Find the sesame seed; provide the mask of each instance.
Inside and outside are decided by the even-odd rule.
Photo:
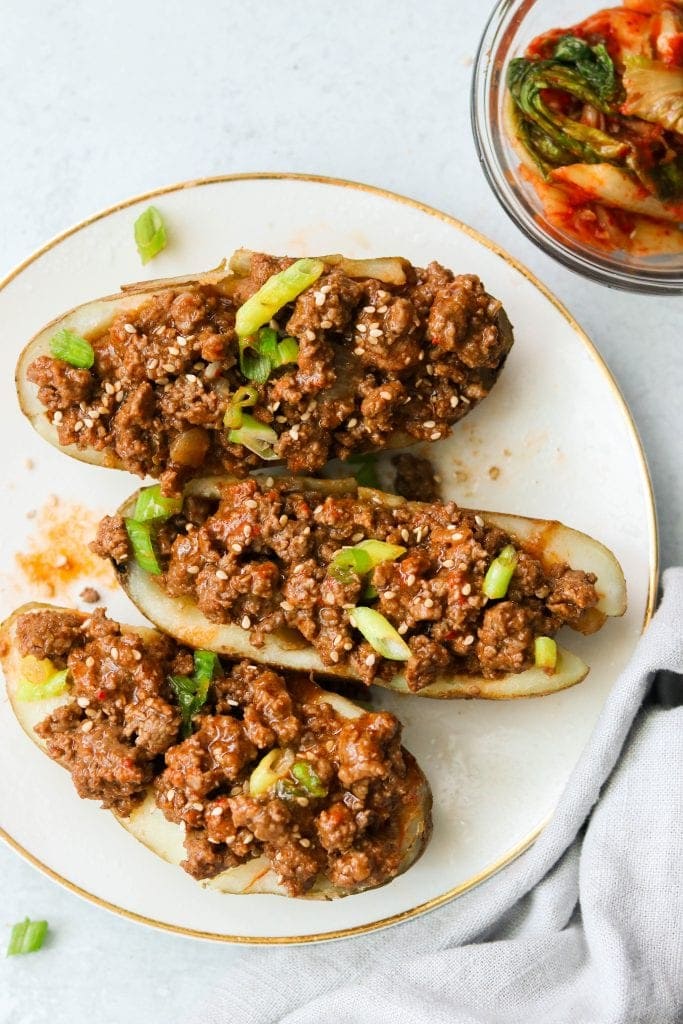
[[[95,409],[90,412],[90,418],[94,421],[98,419],[99,419],[101,414],[99,410]]]
[[[471,585],[468,583],[466,583],[462,586],[461,591],[464,596],[468,596],[471,592]]]
[[[165,797],[167,801],[171,801],[174,798],[176,791],[174,788],[171,788],[166,791]]]
[[[211,809],[210,814],[213,817],[217,817],[221,816],[224,812],[224,807],[218,806]]]
[[[398,627],[397,630],[400,635],[405,635],[405,632],[406,634],[408,630],[408,626],[405,622],[401,622]]]
[[[302,531],[302,535],[306,536],[310,535],[311,531],[310,526],[306,526]]]
[[[111,658],[115,661],[118,661],[119,657],[119,652],[117,648],[116,647],[112,647],[110,651]]]
[[[390,590],[386,590],[388,591],[384,591],[383,596],[386,600],[390,600],[394,599],[396,593]]]
[[[423,427],[426,429],[434,428],[435,426],[435,421],[433,420],[428,420],[423,422]]]
[[[249,508],[250,509],[255,509],[258,507],[258,503],[256,500],[252,499],[247,499],[245,502],[245,507]]]
[[[375,312],[375,308],[372,304],[367,306],[363,307],[363,312],[366,313],[371,314]]]
[[[484,527],[484,522],[483,518],[479,515],[475,515],[475,523],[480,527]]]
[[[289,518],[287,514],[282,514],[279,518],[278,522],[281,527],[285,526],[289,520]]]
[[[89,429],[93,427],[94,423],[93,419],[89,417],[84,418],[84,426]]]
[[[368,333],[369,337],[378,338],[382,336],[382,330],[378,328],[372,328]]]
[[[312,342],[316,340],[316,336],[315,331],[311,330],[312,329],[307,329],[304,333],[305,339]]]
[[[176,340],[177,344],[181,347],[186,347],[187,343],[187,339],[183,336],[181,335],[177,335]]]
[[[268,476],[265,481],[265,485],[270,488],[274,486],[274,479],[272,476]]]
[[[330,660],[334,663],[338,663],[340,659],[340,655],[339,654],[336,650],[332,650],[330,653]]]
[[[453,395],[450,399],[450,404],[452,408],[456,408],[458,406],[459,402],[459,398],[457,395]]]
[[[358,347],[354,348],[354,354],[358,355],[362,355],[363,351],[362,347]]]
[[[290,430],[290,435],[293,440],[298,440],[299,436],[299,426],[295,423]]]
[[[63,417],[63,413],[60,411],[56,411],[53,416],[53,423],[58,424],[62,422]]]
[[[370,667],[374,665],[376,661],[376,657],[374,654],[370,654],[363,660],[365,660],[365,664]]]
[[[123,391],[118,391],[115,396],[115,400],[119,403],[123,401],[123,397],[124,397]]]
[[[311,842],[309,838],[304,837],[299,840],[300,845],[305,848],[307,848],[311,846]]]
[[[429,598],[429,597],[425,599],[423,603],[426,608],[431,608],[435,605],[433,599]]]
[[[358,422],[358,420],[355,416],[348,420],[347,426],[348,428],[352,428],[356,426]]]
[[[94,667],[95,663],[95,661],[94,657],[90,656],[88,656],[85,660],[86,667],[90,668]]]
[[[331,290],[331,285],[327,284],[324,284],[320,289],[320,291],[324,294],[328,294]]]
[[[345,641],[343,645],[343,649],[348,652],[352,650],[353,648],[353,643],[350,641]]]
[[[319,505],[317,506],[316,506],[313,512],[313,515],[316,516],[323,512],[323,505]]]
[[[240,624],[242,628],[246,630],[251,627],[251,620],[246,614],[242,619]]]
[[[465,646],[469,646],[473,644],[476,638],[472,635],[467,635],[463,641],[463,645]]]
[[[89,706],[90,702],[89,698],[85,697],[78,697],[77,702],[78,706],[82,708],[86,708]]]
[[[82,732],[87,733],[91,731],[93,727],[93,723],[92,720],[86,720],[81,727]]]
[[[252,528],[250,524],[245,524],[244,529],[244,534],[246,538],[250,537],[252,533]]]
[[[330,329],[332,326],[332,322],[328,319],[323,319],[321,322],[321,328],[326,329]]]
[[[83,427],[83,423],[79,420],[74,424],[74,428],[73,428],[75,432],[79,432],[81,431]]]
[[[196,575],[200,572],[200,567],[195,565],[194,565],[187,567],[187,573],[191,575]]]
[[[377,308],[377,313],[382,314],[386,313],[388,308],[386,305],[382,305]]]
[[[139,650],[135,649],[132,652],[133,657],[135,661],[141,661],[142,659],[142,654]]]
[[[239,706],[239,702],[235,699],[229,698],[227,702],[229,706],[237,707]]]
[[[282,601],[281,603],[280,601],[280,608],[284,610],[285,611],[292,611],[293,609],[293,605],[286,601]]]
[[[306,807],[310,804],[308,798],[304,797],[297,797],[296,800],[297,805],[301,806],[302,807]]]
[[[361,531],[358,532],[355,532],[352,536],[352,540],[356,543],[364,539],[364,533]]]
[[[442,566],[445,568],[449,569],[453,568],[454,564],[454,560],[449,559],[442,561]]]
[[[163,369],[166,373],[170,373],[174,372],[175,368],[175,364],[168,362],[170,363],[162,364],[163,368]]]
[[[406,577],[406,581],[405,581],[407,586],[411,586],[415,584],[416,580],[416,579],[415,575],[411,573]]]
[[[224,570],[220,569],[218,569],[215,574],[218,579],[222,580],[224,581],[229,579],[228,575]]]
[[[196,382],[198,378],[195,374],[186,374],[186,380],[192,383]]]
[[[276,416],[276,422],[283,424],[287,422],[287,417],[283,415],[279,415],[281,416]]]
[[[315,306],[320,307],[324,305],[325,299],[325,294],[320,291],[314,291]]]
[[[367,330],[367,326],[363,324],[357,324],[356,326],[356,330],[360,333],[364,334]]]
[[[136,328],[130,323],[125,323],[124,326],[124,331],[129,334],[135,334],[136,332]]]
[[[250,844],[253,840],[254,838],[253,834],[249,833],[247,835],[243,837],[243,841],[245,845],[246,845]]]
[[[385,390],[381,391],[380,392],[380,396],[383,400],[388,401],[390,401],[392,397],[391,393]]]
[[[204,807],[204,805],[200,802],[195,802],[190,805],[191,809],[198,811],[198,812],[203,811]]]
[[[435,431],[430,435],[430,439],[434,441],[435,440],[437,440],[441,438],[441,432],[439,431]]]
[[[231,551],[232,551],[237,554],[240,554],[243,550],[241,545],[238,543],[233,543],[231,546]]]

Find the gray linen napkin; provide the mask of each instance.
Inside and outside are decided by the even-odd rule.
[[[614,688],[550,823],[532,848],[502,872],[445,907],[415,921],[370,936],[317,946],[248,951],[221,981],[193,1020],[197,1024],[439,1024],[529,1024],[675,1024],[683,1019],[683,708],[640,710],[655,670],[683,671],[683,568],[665,572],[663,602],[631,661]]]

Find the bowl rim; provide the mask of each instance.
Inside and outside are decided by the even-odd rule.
[[[509,54],[504,50],[501,62],[496,63],[502,47],[510,42],[505,37],[520,26],[528,12],[539,0],[498,0],[488,18],[480,40],[473,66],[470,95],[470,115],[472,132],[478,159],[490,188],[507,215],[526,237],[545,253],[571,270],[598,283],[623,290],[663,295],[683,295],[683,264],[677,269],[633,268],[601,254],[575,249],[558,234],[554,235],[539,223],[530,205],[524,201],[509,179],[502,155],[500,139],[503,131],[492,103],[503,68],[507,63]]]

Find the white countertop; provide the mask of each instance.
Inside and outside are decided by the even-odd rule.
[[[589,283],[550,261],[527,242],[501,211],[479,170],[469,128],[469,81],[472,61],[490,2],[477,5],[451,0],[302,1],[295,5],[266,0],[251,4],[70,0],[4,0],[0,63],[3,68],[0,277],[60,230],[116,200],[172,182],[221,173],[266,170],[309,172],[370,182],[417,198],[469,222],[527,264],[571,310],[603,353],[633,412],[649,459],[659,507],[663,566],[683,561],[683,306],[680,299],[628,295]],[[0,1024],[77,1024],[95,1018],[98,1024],[121,1024],[130,1017],[151,1024],[176,1020],[236,957],[236,949],[154,932],[90,906],[52,883],[6,848],[0,846],[0,949],[13,922],[26,916],[49,918],[52,937],[40,955],[0,961]]]

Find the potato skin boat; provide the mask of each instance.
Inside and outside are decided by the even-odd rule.
[[[32,601],[15,610],[0,627],[0,661],[5,679],[7,695],[16,718],[25,733],[40,749],[45,750],[45,743],[34,731],[36,725],[58,707],[72,700],[68,692],[60,696],[38,701],[18,700],[17,691],[21,673],[21,656],[16,643],[16,624],[21,616],[45,610],[62,611],[73,617],[73,610]],[[403,754],[414,797],[402,806],[402,857],[395,877],[408,869],[422,854],[430,838],[432,827],[431,813],[432,799],[430,787],[413,756],[402,747]],[[183,827],[168,820],[156,804],[151,786],[143,802],[126,819],[113,812],[121,826],[151,851],[169,863],[179,865],[184,858]],[[223,872],[213,878],[199,881],[202,887],[233,895],[250,894],[271,894],[289,897],[287,890],[279,881],[266,858],[262,856]],[[330,704],[339,715],[349,719],[363,715],[363,710],[342,696],[327,692],[311,681],[311,700]],[[331,900],[364,891],[367,887],[360,885],[354,889],[342,889],[333,885],[327,878],[319,876],[312,888],[301,899]],[[146,627],[122,626],[123,631],[150,637],[157,631]],[[81,613],[84,621],[88,615]]]
[[[191,599],[171,597],[162,590],[155,578],[142,570],[134,559],[122,564],[113,563],[123,588],[140,611],[161,630],[191,646],[204,647],[232,657],[248,658],[264,664],[346,678],[357,679],[348,666],[338,667],[323,664],[316,650],[304,641],[295,644],[290,637],[266,636],[262,647],[253,647],[246,632],[236,624],[225,625],[210,622]],[[479,511],[485,522],[502,529],[521,545],[532,549],[545,563],[561,562],[596,574],[599,601],[592,621],[584,631],[593,632],[603,624],[606,617],[621,616],[626,608],[626,587],[622,570],[614,555],[598,541],[561,523],[493,512]],[[439,699],[478,698],[497,700],[547,695],[582,682],[590,668],[576,655],[559,646],[557,669],[551,674],[537,667],[496,679],[467,675],[445,675],[413,695]],[[317,491],[321,496],[351,494],[392,507],[405,504],[405,499],[369,488],[358,487],[355,480],[292,479],[292,486]],[[225,477],[208,477],[191,481],[184,494],[217,498],[223,485],[231,480]],[[388,679],[376,679],[377,684],[398,693],[411,694],[402,671]],[[121,516],[132,516],[138,495],[137,491],[118,510]],[[420,503],[408,502],[409,506],[419,507]]]
[[[59,330],[66,329],[88,339],[95,339],[104,333],[120,313],[130,313],[131,319],[140,307],[166,290],[210,287],[222,296],[231,297],[244,283],[250,272],[254,255],[247,250],[238,250],[231,259],[229,267],[224,263],[214,270],[205,273],[143,282],[123,287],[120,293],[85,303],[56,318],[30,340],[20,355],[16,368],[15,383],[20,408],[36,431],[50,444],[76,460],[103,467],[129,470],[108,440],[96,446],[85,442],[60,444],[58,426],[52,422],[38,396],[38,387],[28,379],[29,366],[40,357],[51,356],[50,341]],[[478,382],[476,397],[471,392],[452,407],[441,437],[486,395],[502,370],[506,356],[513,342],[512,328],[503,307],[488,295],[497,308],[491,319],[503,340],[503,351],[496,363],[468,370]],[[400,288],[406,283],[410,263],[396,256],[357,261],[334,255],[321,257],[327,271],[340,270],[349,278],[360,280],[372,277],[375,281]],[[398,424],[392,433],[385,435],[381,445],[365,437],[351,441],[345,436],[343,449],[336,450],[338,434],[347,424],[358,423],[359,410],[331,430],[328,439],[331,446],[326,457],[379,450],[403,448],[427,437],[410,434]],[[337,357],[341,360],[335,384],[319,393],[338,405],[341,392],[348,398],[349,389],[355,393],[358,375],[362,369],[347,338],[338,348]],[[227,467],[230,472],[240,472],[238,465],[221,462],[213,448],[213,441],[203,473],[215,472]],[[241,457],[245,470],[261,464],[260,459],[244,448]],[[164,440],[173,449],[173,441],[184,434],[174,430]],[[423,340],[420,359],[435,347]],[[285,423],[278,431],[280,438],[293,424]],[[169,454],[164,457],[166,467],[176,466]],[[112,409],[109,431],[113,430],[115,409]],[[190,433],[189,426],[192,421],[188,420],[184,433]],[[213,434],[217,428],[210,427],[208,433]],[[248,383],[247,379],[240,379],[240,384]],[[133,467],[140,476],[146,474]]]

